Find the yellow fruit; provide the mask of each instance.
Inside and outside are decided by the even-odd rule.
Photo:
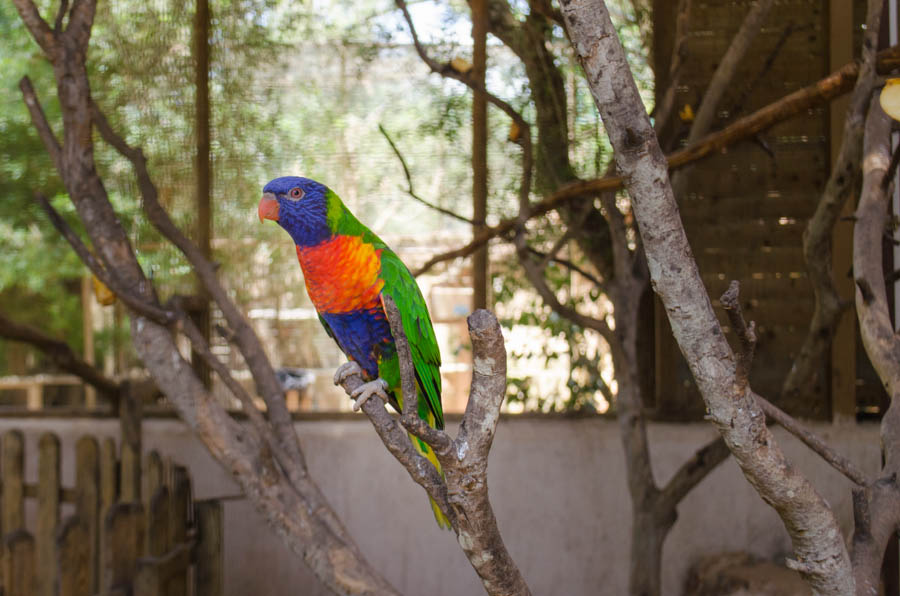
[[[881,92],[879,100],[882,109],[891,117],[896,120],[900,121],[900,78],[892,78],[887,80],[885,85]]]
[[[695,116],[694,112],[690,104],[685,104],[681,111],[679,111],[679,116],[683,122],[691,122],[694,120]]]
[[[92,276],[93,288],[96,299],[101,305],[106,306],[114,304],[116,300],[116,295],[104,284],[95,276]]]
[[[456,71],[462,74],[466,74],[472,69],[472,65],[468,61],[463,58],[455,57],[450,62],[451,67]]]
[[[508,136],[508,140],[512,142],[517,142],[521,134],[520,126],[514,121],[512,121],[510,127]]]

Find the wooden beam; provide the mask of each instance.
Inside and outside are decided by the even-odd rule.
[[[856,407],[855,387],[857,342],[856,337],[856,317],[846,312],[838,324],[832,345],[831,356],[831,407],[833,419],[855,419]],[[832,262],[836,289],[843,299],[852,301],[854,294],[853,279],[846,273],[852,270],[852,243],[853,223],[845,216],[851,216],[855,208],[855,197],[845,203],[841,218],[835,225],[832,246]],[[854,56],[853,39],[854,18],[853,3],[845,0],[830,0],[829,5],[829,66],[832,71],[853,60]],[[833,167],[840,150],[844,122],[849,103],[849,96],[841,96],[832,101],[829,108],[831,163]]]

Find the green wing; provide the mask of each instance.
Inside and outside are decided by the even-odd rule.
[[[419,415],[427,420],[429,412],[433,417],[435,427],[442,430],[444,423],[441,401],[440,353],[430,317],[423,297],[417,283],[408,269],[390,249],[384,248],[381,254],[381,277],[384,281],[383,293],[389,295],[397,305],[409,344],[420,392],[426,398],[420,401]],[[422,411],[423,400],[428,410]]]

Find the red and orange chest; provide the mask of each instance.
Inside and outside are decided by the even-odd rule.
[[[370,309],[380,305],[380,293],[385,281],[379,278],[381,250],[355,236],[335,236],[330,239],[311,247],[297,247],[298,258],[304,274],[306,285],[310,298],[319,313],[344,313]]]

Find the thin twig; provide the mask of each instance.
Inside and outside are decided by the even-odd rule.
[[[741,344],[741,348],[738,354],[737,370],[735,374],[737,382],[746,387],[749,383],[749,377],[757,341],[755,321],[751,321],[748,325],[744,319],[739,301],[739,284],[738,280],[732,280],[727,290],[720,298],[720,302],[728,317],[731,324]]]
[[[385,138],[400,162],[406,178],[408,186],[407,193],[414,199],[426,207],[453,218],[471,225],[474,224],[472,220],[460,215],[453,211],[442,207],[431,202],[419,196],[414,190],[411,174],[405,159],[387,132],[383,125],[378,125],[379,130]]]
[[[64,171],[61,161],[61,147],[59,142],[52,130],[28,76],[24,76],[20,81],[19,86],[30,115],[33,126],[36,128],[41,139],[52,160],[57,171],[61,176]]]
[[[174,313],[170,312],[131,294],[113,273],[104,267],[42,193],[35,191],[34,196],[35,200],[44,211],[57,231],[65,238],[81,260],[101,282],[105,285],[133,311],[163,325],[170,325],[176,318]]]
[[[754,393],[757,402],[765,414],[819,455],[836,470],[859,486],[868,486],[871,480],[850,460],[834,451],[825,441],[813,432],[805,427],[798,421],[761,396]]]
[[[131,162],[136,174],[145,212],[148,218],[161,234],[179,249],[188,261],[211,298],[216,302],[234,334],[235,343],[247,363],[248,367],[267,406],[268,417],[272,422],[283,445],[291,454],[303,477],[307,475],[305,459],[301,450],[291,418],[284,401],[282,388],[267,357],[259,339],[217,278],[215,266],[190,239],[180,231],[158,199],[158,191],[149,174],[146,158],[140,148],[134,148],[128,145],[122,136],[115,132],[97,104],[92,101],[91,106],[94,123],[104,140]]]
[[[529,245],[526,249],[532,254],[541,258],[540,268],[544,270],[549,263],[556,263],[563,266],[568,269],[579,274],[599,287],[603,287],[603,282],[593,275],[571,261],[567,259],[555,256],[553,250],[545,253]]]
[[[413,362],[409,344],[402,322],[402,318],[398,308],[391,296],[383,294],[383,302],[385,311],[397,351],[400,369],[403,399],[401,418],[401,422],[406,429],[429,445],[439,457],[444,457],[451,450],[452,440],[446,433],[431,427],[418,416],[418,400],[421,399],[418,394],[415,368]]]
[[[33,345],[51,357],[60,367],[77,376],[111,398],[118,398],[120,387],[116,381],[106,376],[95,367],[83,360],[75,354],[67,343],[50,336],[37,328],[15,322],[7,317],[4,313],[0,312],[0,337]]]
[[[738,120],[719,131],[711,133],[696,143],[668,155],[667,160],[670,170],[674,170],[707,157],[772,127],[814,106],[831,100],[844,94],[851,89],[859,73],[859,65],[855,62],[851,62],[817,82],[783,97]],[[540,201],[532,204],[526,219],[532,219],[543,215],[559,207],[568,201],[579,198],[593,198],[602,192],[622,188],[624,180],[619,176],[609,176],[601,178],[572,182],[560,188]],[[498,224],[486,228],[465,245],[459,248],[435,255],[413,272],[417,277],[442,262],[468,256],[491,239],[508,234],[523,222],[520,216],[501,220]],[[900,45],[878,52],[879,69],[889,68],[900,60]]]

